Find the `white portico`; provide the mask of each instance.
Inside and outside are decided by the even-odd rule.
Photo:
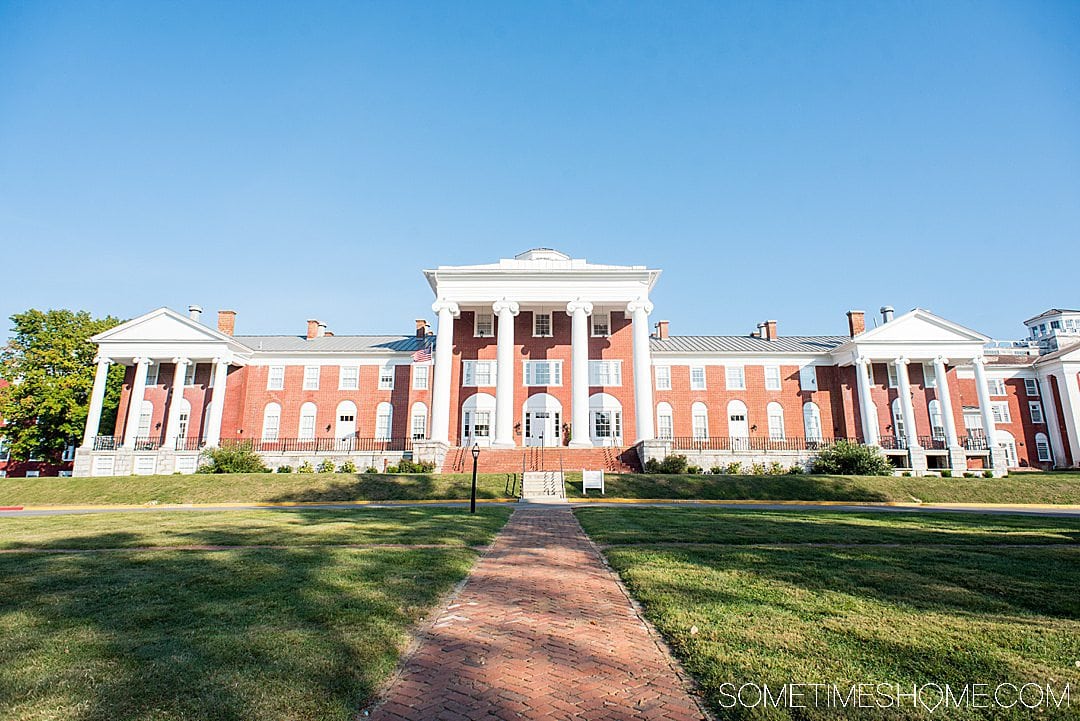
[[[496,343],[493,432],[489,442],[494,447],[508,448],[530,444],[537,430],[529,413],[533,406],[545,405],[535,416],[548,422],[556,413],[561,419],[564,408],[552,399],[537,399],[523,406],[522,385],[538,386],[546,383],[526,380],[524,367],[531,361],[530,349],[542,344],[545,333],[554,337],[554,313],[570,320],[569,338],[550,338],[550,346],[569,343],[569,436],[567,446],[581,448],[594,446],[594,434],[590,432],[590,360],[590,341],[604,325],[595,319],[616,310],[632,320],[632,356],[636,441],[653,439],[652,390],[648,316],[653,307],[648,297],[661,272],[644,266],[603,265],[572,258],[560,252],[542,247],[490,264],[440,267],[423,271],[436,298],[432,308],[438,315],[432,394],[431,442],[445,446],[457,443],[450,433],[452,416],[462,411],[456,402],[454,360],[462,341],[494,334]],[[524,312],[535,317],[530,339],[515,338],[516,319]],[[560,363],[557,369],[539,368],[552,385],[562,388],[564,372]],[[561,431],[554,427],[543,430],[547,443],[561,443]],[[475,318],[473,328],[454,327],[465,311]]]

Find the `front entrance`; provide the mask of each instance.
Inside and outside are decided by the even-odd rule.
[[[559,411],[527,411],[525,415],[525,430],[524,437],[526,446],[556,446],[561,445],[558,430],[560,426]]]

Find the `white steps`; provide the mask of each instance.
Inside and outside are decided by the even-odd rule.
[[[557,471],[528,471],[523,474],[522,481],[522,495],[521,500],[525,502],[566,502],[563,472]]]

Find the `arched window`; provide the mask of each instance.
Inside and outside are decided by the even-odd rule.
[[[151,434],[151,426],[154,410],[152,401],[144,400],[141,405],[137,423],[137,437],[148,441]]]
[[[804,425],[806,439],[818,441],[822,440],[822,431],[820,410],[816,403],[812,402],[806,402],[803,407]]]
[[[180,410],[178,418],[177,438],[182,441],[186,440],[191,416],[191,403],[185,398],[180,398]]]
[[[596,393],[589,397],[590,425],[590,437],[594,445],[622,445],[622,407],[620,402],[612,395],[605,393]]]
[[[666,402],[659,402],[656,407],[657,419],[657,437],[660,439],[672,439],[674,436],[673,419],[673,411],[671,405]]]
[[[390,440],[392,431],[392,417],[393,409],[391,404],[387,402],[381,402],[377,407],[375,434],[375,438],[379,440]]]
[[[775,440],[782,440],[785,438],[784,415],[783,407],[777,402],[770,402],[767,407],[768,429],[770,439]]]
[[[278,403],[272,402],[266,405],[264,410],[261,439],[265,442],[272,442],[278,440],[280,431],[281,407]]]
[[[305,402],[301,407],[298,431],[298,439],[303,440],[311,440],[315,439],[316,427],[317,409],[315,404],[311,402]]]
[[[929,401],[928,406],[932,436],[936,440],[945,440],[945,429],[941,403],[937,399]]]
[[[1011,468],[1019,466],[1017,455],[1015,440],[1011,433],[1005,430],[998,428],[994,434],[998,447],[1002,448],[1005,454],[1007,467]]]
[[[1038,462],[1052,462],[1053,458],[1049,440],[1046,434],[1040,432],[1035,434],[1035,445]]]
[[[708,413],[706,404],[700,402],[695,402],[692,406],[692,434],[694,439],[708,439],[709,435]]]
[[[485,446],[490,444],[494,425],[496,402],[494,395],[482,392],[478,392],[469,396],[462,404],[461,444],[465,446],[478,445]]]
[[[344,450],[352,449],[353,442],[356,437],[356,427],[357,407],[352,401],[344,400],[338,404],[335,415],[335,437],[338,447]]]
[[[417,402],[412,405],[410,428],[411,438],[414,440],[423,440],[427,438],[428,413],[426,404],[422,402]]]
[[[906,441],[906,433],[900,399],[898,398],[893,400],[891,408],[893,423],[893,434],[899,444]]]

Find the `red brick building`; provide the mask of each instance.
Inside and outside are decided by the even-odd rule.
[[[605,462],[635,465],[638,460],[680,452],[706,468],[733,463],[804,463],[820,449],[842,438],[880,446],[899,467],[918,473],[947,468],[954,471],[1078,465],[1080,346],[1063,342],[1039,356],[1038,343],[994,344],[986,336],[920,309],[895,317],[889,307],[869,330],[861,310],[833,322],[845,332],[821,336],[785,336],[776,321],[766,321],[747,335],[672,335],[666,321],[652,321],[650,294],[661,272],[647,267],[592,264],[545,248],[490,264],[440,267],[424,272],[435,298],[438,335],[421,319],[412,334],[396,336],[335,335],[313,319],[301,335],[237,336],[235,312],[219,311],[216,328],[205,325],[195,305],[187,317],[163,307],[97,336],[99,367],[86,435],[75,465],[76,475],[193,472],[201,447],[250,442],[272,466],[326,460],[378,466],[408,456],[455,468],[467,447],[480,444],[490,462],[520,463],[527,447],[557,448],[569,468]],[[128,366],[116,428],[98,428],[105,373],[112,362]]]

